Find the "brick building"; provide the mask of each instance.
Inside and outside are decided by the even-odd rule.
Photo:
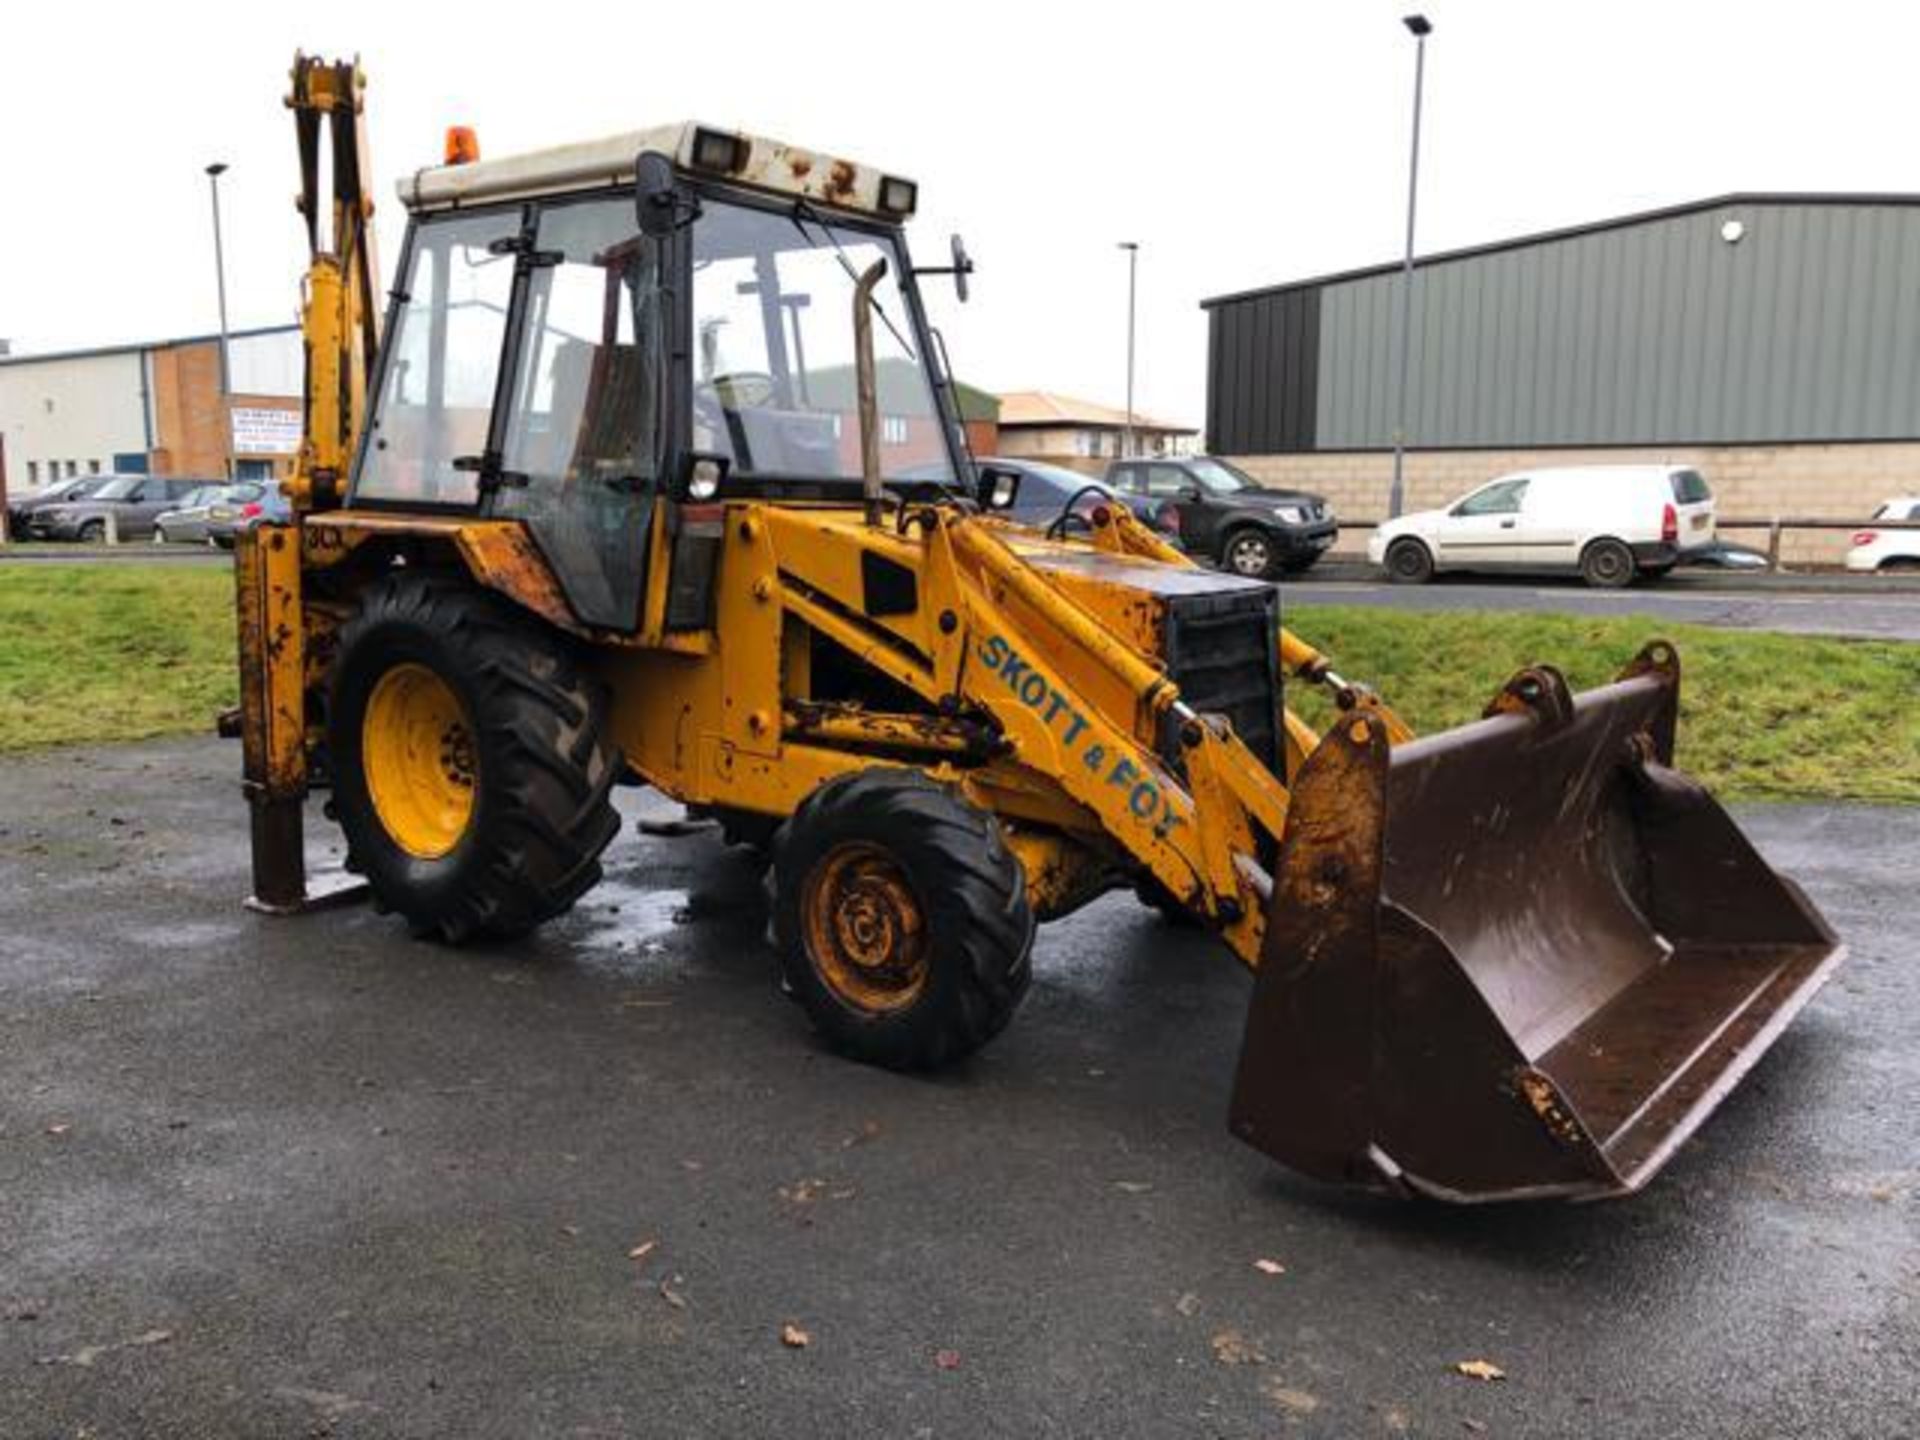
[[[1405,408],[1406,507],[1437,506],[1492,476],[1533,467],[1647,461],[1695,466],[1715,488],[1722,517],[1862,519],[1889,496],[1912,491],[1920,459],[1920,196],[1737,194],[1417,259],[1410,292],[1409,363],[1404,407],[1397,383],[1402,267],[1385,265],[1209,299],[1208,445],[1266,482],[1315,489],[1355,520],[1385,516],[1397,419]],[[1788,531],[1782,551],[1789,560],[1837,560],[1845,534]],[[1342,541],[1364,544],[1365,529],[1347,528]]]
[[[95,473],[144,473],[216,477],[224,473],[228,456],[220,383],[218,336],[193,337],[40,355],[0,354],[0,451],[5,468],[0,484],[17,495],[68,476]],[[298,327],[284,326],[230,333],[232,455],[236,476],[260,478],[289,474],[299,445],[303,360]]]

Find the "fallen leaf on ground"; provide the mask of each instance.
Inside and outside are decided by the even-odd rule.
[[[1475,1419],[1467,1418],[1462,1421],[1463,1428],[1472,1433],[1481,1433],[1487,1429],[1485,1423]]]
[[[789,1348],[804,1348],[808,1346],[811,1338],[808,1332],[789,1321],[783,1325],[780,1335],[782,1344]]]
[[[629,1249],[628,1259],[639,1260],[645,1258],[657,1245],[657,1239],[649,1239]]]
[[[684,1309],[688,1306],[685,1297],[674,1287],[681,1282],[682,1277],[675,1275],[662,1279],[658,1285],[659,1294],[675,1309]]]
[[[1475,1359],[1455,1363],[1454,1368],[1460,1375],[1485,1381],[1501,1381],[1507,1378],[1506,1373],[1502,1368],[1484,1359]]]
[[[813,1203],[827,1184],[825,1180],[817,1178],[804,1178],[789,1186],[779,1186],[778,1193],[783,1200],[795,1205],[804,1205]]]
[[[1321,1406],[1318,1397],[1302,1389],[1283,1385],[1275,1381],[1262,1387],[1264,1392],[1277,1406],[1291,1414],[1305,1416],[1313,1413]]]
[[[571,1238],[577,1238],[581,1233],[579,1225],[564,1224],[560,1228],[562,1233]]]
[[[1217,1362],[1226,1365],[1257,1364],[1265,1363],[1266,1358],[1263,1353],[1236,1330],[1230,1329],[1218,1333],[1212,1337],[1210,1344]]]
[[[1190,1317],[1196,1314],[1200,1306],[1200,1299],[1195,1292],[1185,1292],[1176,1301],[1174,1307],[1179,1314],[1186,1317]]]
[[[165,1329],[154,1329],[142,1333],[134,1337],[126,1343],[133,1346],[148,1346],[167,1342],[173,1338],[173,1332]]]
[[[935,1364],[939,1369],[950,1371],[959,1368],[961,1361],[961,1357],[958,1351],[950,1349],[942,1349],[935,1352]]]
[[[56,1137],[63,1136],[70,1131],[71,1126],[66,1123],[49,1124],[44,1130],[47,1135]]]
[[[1262,1257],[1253,1262],[1254,1268],[1273,1277],[1287,1273],[1283,1264],[1269,1258]]]
[[[871,1141],[880,1135],[882,1127],[877,1121],[868,1120],[863,1122],[858,1132],[845,1138],[841,1143],[843,1148],[851,1148]]]
[[[1382,1414],[1382,1420],[1385,1427],[1390,1433],[1399,1434],[1409,1433],[1411,1426],[1411,1420],[1407,1411],[1399,1405],[1389,1405]]]
[[[1140,1194],[1149,1192],[1154,1188],[1150,1182],[1127,1181],[1116,1181],[1114,1186],[1124,1192],[1131,1194]]]

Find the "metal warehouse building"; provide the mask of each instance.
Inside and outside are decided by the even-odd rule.
[[[1497,473],[1543,465],[1663,460],[1698,465],[1721,494],[1721,514],[1863,516],[1888,495],[1920,488],[1920,195],[1736,195],[1420,258],[1412,282],[1406,433],[1408,506],[1436,504]],[[1386,265],[1209,299],[1207,444],[1268,481],[1319,488],[1352,518],[1384,516],[1396,419],[1401,266]],[[1801,542],[1802,559],[1825,553],[1818,539]]]

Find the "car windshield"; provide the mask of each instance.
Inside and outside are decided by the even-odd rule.
[[[1209,456],[1184,462],[1188,473],[1208,491],[1215,494],[1229,494],[1259,488],[1256,482],[1230,465]]]
[[[219,499],[222,493],[222,487],[209,485],[198,487],[188,492],[179,503],[180,508],[185,509],[209,505]]]
[[[874,289],[872,315],[879,464],[883,477],[954,480],[950,452],[906,293],[902,287],[903,255],[892,236],[829,221],[803,203],[779,213],[710,199],[694,228],[692,330],[694,339],[693,420],[695,448],[728,456],[734,475],[858,479],[862,472],[855,364],[854,302],[856,281],[877,261],[886,261],[887,274]]]
[[[124,500],[128,498],[140,484],[140,477],[130,476],[116,479],[107,483],[94,493],[93,498],[104,501]]]

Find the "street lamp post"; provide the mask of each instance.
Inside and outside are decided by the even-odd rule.
[[[210,181],[219,314],[219,370],[222,434],[222,462],[226,478],[231,480],[234,475],[232,424],[232,404],[227,312],[219,187],[219,178],[229,168],[225,162],[215,162],[204,167]]]
[[[1393,470],[1388,505],[1389,519],[1401,515],[1404,504],[1403,468],[1408,405],[1411,305],[1414,264],[1415,229],[1425,42],[1433,27],[1425,16],[1417,13],[1403,17],[1403,25],[1416,39],[1416,56],[1404,258],[1401,283],[1398,370]]]
[[[1134,400],[1136,291],[1138,242],[1120,242],[1118,247],[1128,253],[1129,270],[1127,340],[1126,419],[1122,456],[1130,456],[1136,453]]]

